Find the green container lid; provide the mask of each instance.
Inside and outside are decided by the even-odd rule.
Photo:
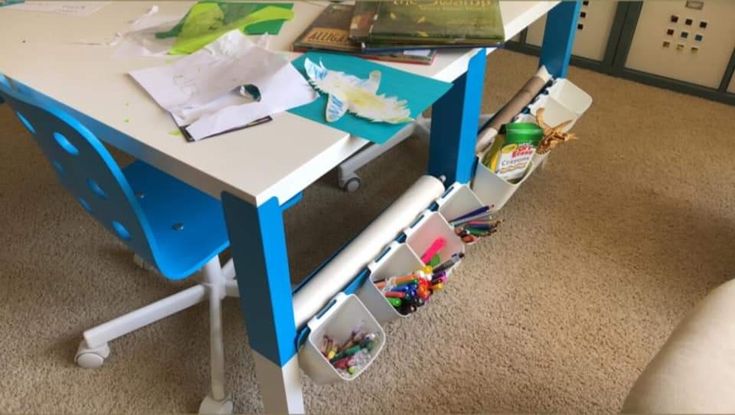
[[[522,122],[518,123],[510,123],[505,125],[506,133],[505,144],[520,144],[529,143],[536,146],[543,137],[543,129],[536,124],[531,122]]]

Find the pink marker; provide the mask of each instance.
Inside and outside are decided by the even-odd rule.
[[[429,263],[433,257],[435,255],[442,249],[443,249],[446,244],[446,240],[442,237],[438,237],[429,247],[423,254],[421,257],[421,261],[425,264]]]

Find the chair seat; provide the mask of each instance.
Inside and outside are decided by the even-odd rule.
[[[154,242],[156,246],[156,266],[163,275],[171,279],[183,279],[198,271],[212,258],[224,250],[229,244],[222,206],[218,200],[141,161],[135,161],[122,170],[140,205],[152,230]]]
[[[735,413],[735,329],[735,280],[731,280],[712,291],[676,328],[665,344],[644,370],[629,393],[622,409],[623,413]]]

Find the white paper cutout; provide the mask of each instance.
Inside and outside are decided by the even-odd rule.
[[[348,111],[358,116],[372,121],[396,124],[414,121],[410,116],[410,109],[406,106],[407,102],[394,97],[386,97],[384,93],[378,96],[377,92],[381,78],[381,71],[372,71],[367,79],[363,79],[337,71],[328,70],[320,61],[319,66],[306,57],[304,66],[311,83],[320,91],[329,95],[325,114],[327,122],[333,122],[338,120]]]

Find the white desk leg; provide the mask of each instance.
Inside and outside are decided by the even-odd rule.
[[[255,206],[224,192],[222,198],[225,213],[240,296],[240,304],[255,361],[257,377],[266,413],[303,413],[304,409],[296,351],[296,332],[283,217],[284,206],[280,206],[274,197],[259,206]]]
[[[304,413],[303,397],[301,385],[299,368],[297,356],[295,356],[282,367],[277,365],[261,355],[257,352],[253,351],[257,378],[266,413],[284,413],[297,414]]]

